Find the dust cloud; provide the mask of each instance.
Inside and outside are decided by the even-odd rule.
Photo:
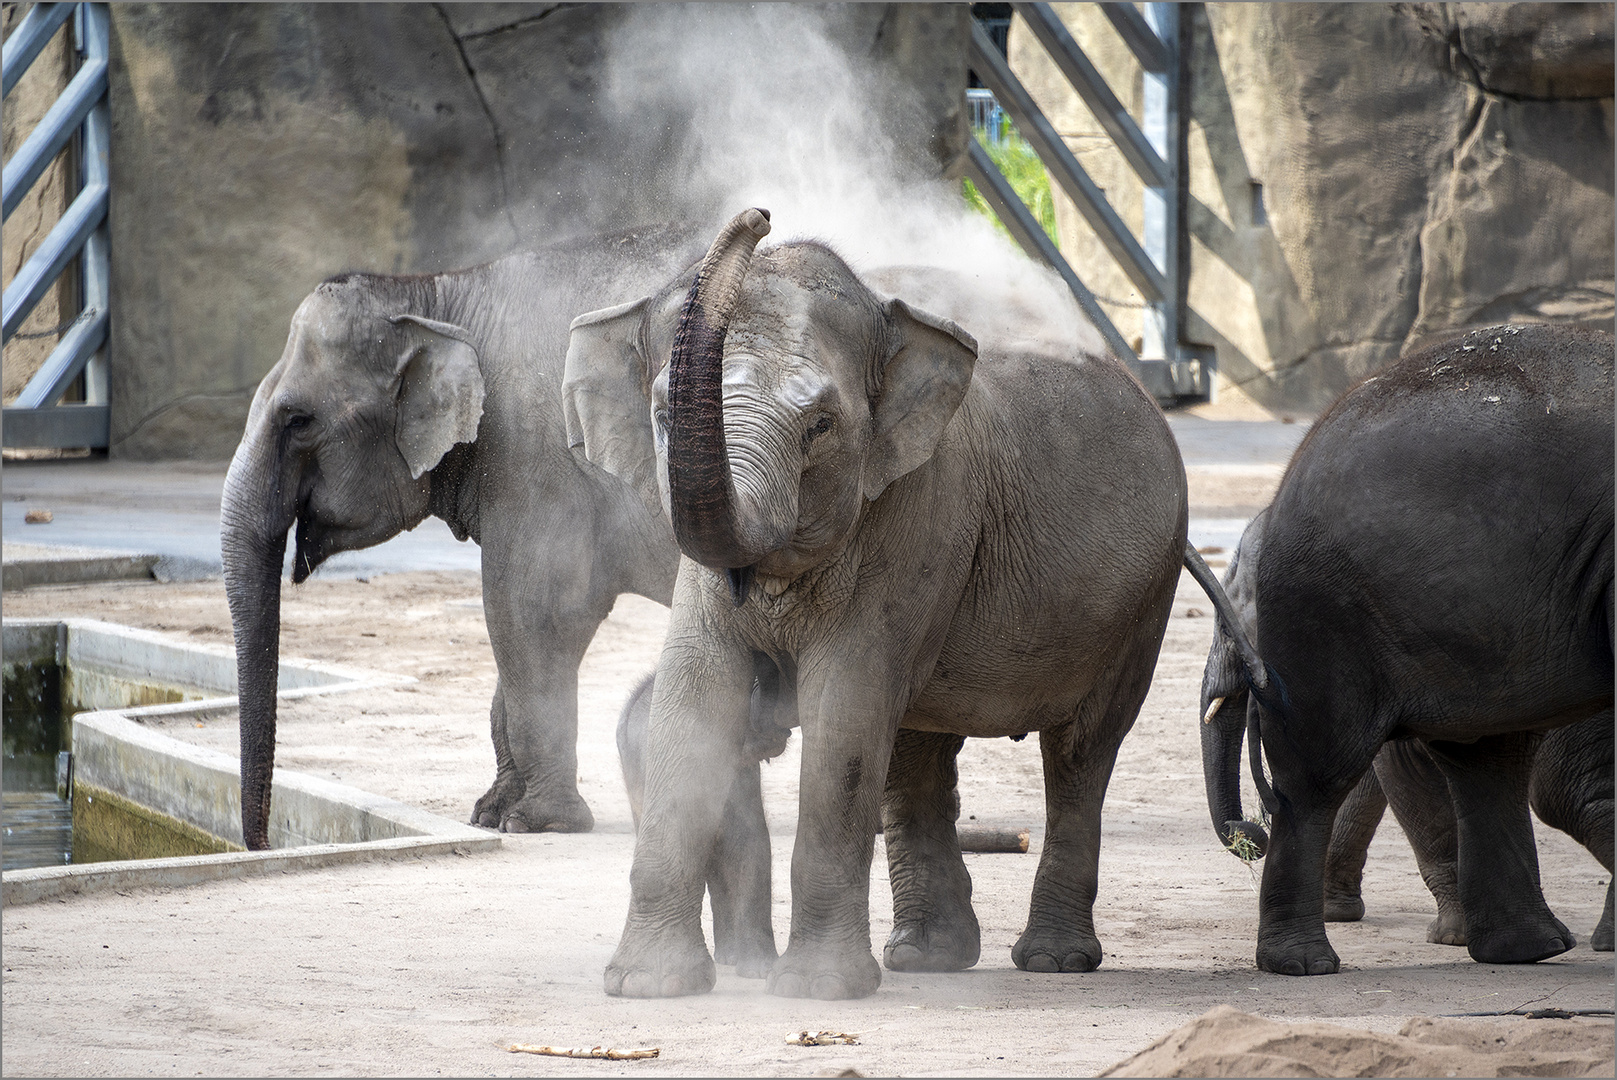
[[[622,130],[642,130],[648,151],[660,154],[645,205],[629,213],[645,221],[665,212],[671,191],[690,220],[720,223],[749,205],[770,209],[775,230],[766,245],[810,237],[828,244],[875,288],[957,320],[985,344],[1044,346],[1063,353],[1105,354],[1104,344],[1056,273],[1029,260],[1003,233],[964,204],[958,179],[942,179],[928,148],[932,122],[912,93],[894,83],[877,61],[854,56],[835,41],[822,9],[796,5],[650,5],[614,30],[606,45],[601,108]],[[899,268],[945,270],[951,275],[921,274]]]

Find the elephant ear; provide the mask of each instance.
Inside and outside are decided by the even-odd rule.
[[[976,339],[952,321],[915,309],[895,298],[884,304],[891,335],[889,353],[881,371],[878,395],[872,406],[872,436],[863,473],[863,495],[868,500],[875,500],[890,483],[924,463],[933,454],[942,432],[959,407],[970,384],[977,355]]]
[[[649,371],[641,346],[641,327],[651,296],[579,316],[572,321],[563,379],[563,400],[569,445],[582,450],[589,461],[631,485],[650,506],[661,508],[656,479],[656,454],[650,411]]]
[[[407,345],[394,373],[398,382],[395,440],[415,479],[433,468],[455,444],[475,442],[482,413],[485,390],[477,352],[464,329],[451,324],[407,314],[392,317],[389,321],[404,328]]]

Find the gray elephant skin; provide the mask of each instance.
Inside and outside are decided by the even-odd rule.
[[[1351,389],[1320,418],[1292,458],[1252,549],[1247,611],[1270,683],[1239,702],[1204,687],[1203,755],[1213,820],[1226,844],[1239,817],[1240,733],[1245,725],[1253,772],[1273,822],[1260,894],[1259,968],[1293,975],[1334,973],[1340,965],[1324,928],[1325,860],[1337,811],[1388,741],[1418,739],[1449,788],[1456,825],[1456,882],[1469,954],[1483,963],[1531,962],[1565,952],[1575,940],[1543,902],[1529,812],[1534,758],[1546,733],[1611,713],[1613,698],[1613,338],[1603,330],[1514,324],[1477,331],[1411,355]],[[1597,803],[1596,786],[1563,774],[1576,802]],[[1273,777],[1265,781],[1255,754],[1260,743]],[[1609,865],[1609,802],[1602,860]],[[1582,840],[1602,856],[1594,828]]]
[[[1419,741],[1405,740],[1387,743],[1337,813],[1325,865],[1325,921],[1357,921],[1365,914],[1361,887],[1368,846],[1388,805],[1413,847],[1422,876],[1437,903],[1438,913],[1428,930],[1427,941],[1458,946],[1466,945],[1464,914],[1458,891],[1457,822],[1452,798],[1437,762]],[[1528,793],[1530,808],[1546,823],[1567,833],[1586,847],[1610,874],[1612,870],[1613,840],[1614,735],[1612,711],[1608,710],[1592,718],[1547,732],[1534,757]],[[1593,951],[1613,950],[1613,887],[1609,881],[1602,916],[1589,938]]]
[[[1388,805],[1410,842],[1424,881],[1439,909],[1426,934],[1429,942],[1460,946],[1467,944],[1458,885],[1458,830],[1452,794],[1438,764],[1418,739],[1388,741],[1337,812],[1326,857],[1324,875],[1324,921],[1349,923],[1363,918],[1362,877],[1370,843]],[[1614,730],[1611,710],[1547,733],[1533,758],[1528,803],[1541,820],[1580,841],[1611,874],[1613,859]],[[1247,673],[1233,640],[1217,626],[1203,679],[1204,745],[1214,748],[1205,758],[1210,770],[1216,770],[1226,751],[1238,756],[1248,707]],[[1225,573],[1225,588],[1250,636],[1256,603],[1255,571],[1267,509],[1249,523]],[[1233,806],[1209,799],[1216,829],[1227,845],[1244,826],[1238,788]],[[1595,951],[1611,951],[1613,944],[1613,887],[1608,883],[1604,912],[1589,941]],[[1209,782],[1210,796],[1218,786]]]
[[[654,477],[682,552],[668,636],[658,666],[647,730],[645,790],[625,930],[604,977],[608,994],[653,997],[706,992],[715,978],[699,920],[704,871],[719,827],[720,801],[745,739],[756,655],[765,654],[794,688],[804,741],[789,939],[765,986],[780,997],[857,998],[874,992],[882,976],[870,944],[869,885],[875,833],[884,828],[896,911],[883,959],[895,970],[959,970],[976,962],[981,944],[956,831],[955,757],[965,738],[1041,734],[1049,829],[1014,963],[1030,971],[1090,971],[1103,957],[1093,924],[1102,801],[1116,752],[1149,686],[1183,556],[1187,509],[1184,469],[1161,412],[1124,367],[1107,356],[979,348],[955,321],[875,293],[825,245],[799,240],[754,253],[770,226],[762,211],[745,211],[713,243],[694,282],[682,276],[654,295],[575,320],[566,376],[569,431],[594,462],[622,477]]]
[[[713,915],[715,963],[735,966],[736,974],[746,978],[764,978],[777,958],[772,919],[771,847],[762,798],[760,763],[781,755],[797,722],[790,687],[782,687],[779,671],[761,653],[755,659],[755,680],[749,704],[749,721],[734,776],[724,797],[719,827],[704,873]],[[648,675],[637,685],[621,711],[616,738],[624,781],[637,829],[642,815],[645,785],[646,733],[649,725],[654,675]]]
[[[293,582],[301,582],[331,554],[378,544],[436,514],[459,537],[480,543],[487,626],[499,674],[490,717],[497,777],[472,811],[472,823],[515,831],[588,831],[594,819],[576,787],[577,667],[597,627],[623,591],[669,603],[678,555],[667,520],[628,484],[589,464],[568,448],[559,396],[570,320],[578,313],[651,286],[700,257],[703,239],[688,229],[664,227],[564,242],[466,270],[414,277],[345,273],[320,284],[298,307],[282,357],[260,384],[224,487],[221,511],[223,566],[236,643],[240,704],[243,833],[248,848],[268,847],[275,738],[281,573],[289,528],[297,526]]]

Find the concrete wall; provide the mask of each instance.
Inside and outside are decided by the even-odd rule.
[[[1191,38],[1188,226],[1193,238],[1188,337],[1218,347],[1219,393],[1277,409],[1318,409],[1359,378],[1416,346],[1466,327],[1504,321],[1606,321],[1613,318],[1613,9],[1611,4],[1234,4],[1185,5]],[[1011,30],[1010,62],[1070,147],[1134,229],[1140,228],[1140,184],[1020,19]],[[1067,199],[1056,191],[1061,247],[1081,277],[1099,294],[1127,339],[1139,336],[1139,299]],[[1141,71],[1096,5],[1056,4],[1057,13],[1139,120]]]
[[[612,51],[621,34],[665,24],[672,38],[695,27],[717,48],[709,75],[722,75],[726,42],[767,34],[771,22],[805,18],[803,7],[699,7],[527,4],[119,4],[112,8],[112,455],[133,458],[228,458],[239,439],[253,389],[282,351],[292,310],[320,279],[346,269],[417,273],[473,264],[556,235],[680,218],[704,220],[730,212],[723,178],[670,166],[688,160],[698,87],[639,97],[639,108],[623,108],[625,68]],[[828,39],[850,60],[878,72],[888,90],[863,103],[872,125],[888,125],[913,168],[937,176],[964,152],[964,6],[879,4],[829,8],[814,15]],[[776,56],[787,67],[797,56],[787,42]]]

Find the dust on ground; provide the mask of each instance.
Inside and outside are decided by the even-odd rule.
[[[1106,804],[1096,921],[1106,960],[1093,974],[1031,975],[1012,966],[1009,949],[1022,929],[1044,830],[1038,740],[969,740],[960,758],[962,820],[1032,829],[1029,855],[967,855],[983,937],[982,961],[969,972],[938,975],[885,974],[881,990],[861,1002],[776,1000],[723,967],[713,994],[659,1003],[606,998],[600,981],[626,915],[633,834],[613,743],[616,715],[636,679],[655,665],[668,614],[656,603],[624,596],[600,631],[580,671],[579,783],[598,820],[593,834],[512,836],[493,854],[408,859],[167,890],[132,890],[3,910],[5,1075],[507,1074],[556,1075],[804,1074],[850,1067],[869,1075],[1095,1074],[1221,1004],[1280,1021],[1327,1021],[1392,1037],[1414,1017],[1539,1005],[1610,1007],[1614,961],[1583,944],[1599,916],[1607,878],[1599,864],[1566,835],[1537,825],[1545,897],[1581,941],[1575,951],[1536,966],[1480,966],[1459,949],[1424,942],[1434,910],[1407,843],[1389,815],[1369,853],[1363,922],[1330,927],[1344,970],[1338,977],[1288,978],[1255,970],[1256,874],[1217,846],[1204,804],[1196,696],[1212,629],[1209,604],[1187,576],[1182,580],[1150,695],[1119,756]],[[287,703],[280,714],[278,766],[324,776],[464,821],[494,774],[487,715],[495,677],[474,573],[413,573],[285,587],[282,653],[416,676],[414,685]],[[219,644],[230,642],[228,614],[219,582],[110,584],[32,589],[5,595],[6,616],[90,616]],[[763,771],[775,856],[776,940],[785,946],[799,760],[796,740]],[[656,1061],[584,1062],[507,1053],[509,1043],[663,1048]],[[1257,480],[1235,478],[1235,488],[1192,474],[1193,506],[1250,510]],[[237,730],[230,717],[167,727],[174,736],[235,753]],[[878,951],[890,928],[891,896],[878,840],[871,895],[872,944]],[[808,1028],[861,1033],[859,1046],[789,1047],[786,1033]],[[1486,1034],[1525,1021],[1469,1021]]]

